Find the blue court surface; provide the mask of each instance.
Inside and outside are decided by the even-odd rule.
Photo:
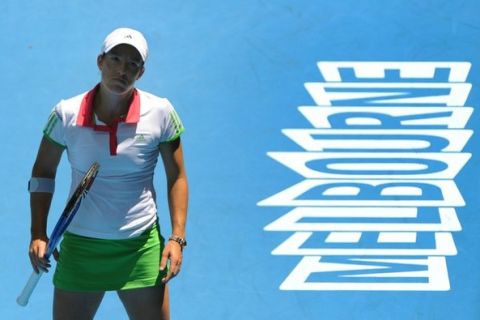
[[[50,273],[42,278],[27,307],[18,307],[14,300],[32,271],[26,254],[29,242],[29,200],[26,188],[42,131],[52,107],[60,100],[88,90],[100,80],[95,60],[106,33],[123,25],[141,30],[149,41],[151,53],[139,88],[171,99],[186,127],[183,140],[191,193],[188,224],[188,242],[181,274],[170,283],[172,319],[463,319],[480,319],[479,154],[478,126],[480,45],[479,1],[348,0],[328,1],[285,0],[203,1],[92,1],[5,1],[0,2],[0,27],[2,31],[0,88],[3,99],[1,123],[2,147],[2,188],[0,206],[2,264],[0,301],[1,319],[51,319],[52,286]],[[49,229],[63,208],[69,187],[70,169],[64,155],[57,177],[57,188],[51,210]],[[95,319],[127,319],[126,313],[113,292],[104,299]],[[162,234],[169,236],[170,229],[165,198],[163,171],[159,166],[156,176]]]

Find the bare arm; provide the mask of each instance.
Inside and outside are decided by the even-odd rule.
[[[171,142],[162,144],[159,146],[165,170],[167,181],[168,201],[172,227],[172,234],[179,237],[185,238],[188,201],[188,184],[184,164],[182,147],[180,138]],[[160,268],[164,269],[168,260],[170,260],[170,272],[162,281],[167,282],[179,272],[182,260],[182,251],[180,245],[176,242],[172,241],[168,241],[163,252]]]
[[[30,259],[33,267],[36,272],[40,270],[46,271],[49,266],[48,262],[43,257],[45,253],[48,240],[47,233],[47,218],[52,199],[53,194],[40,192],[30,193],[31,221],[31,239],[29,251]],[[56,171],[62,155],[63,148],[49,141],[44,137],[41,142],[38,152],[37,157],[32,170],[32,177],[38,177],[55,179]]]

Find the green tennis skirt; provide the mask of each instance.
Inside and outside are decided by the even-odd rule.
[[[166,272],[160,272],[159,267],[162,252],[164,247],[164,240],[159,233],[157,223],[151,228],[136,238],[117,240],[109,240],[85,237],[66,232],[60,247],[60,256],[53,279],[54,286],[64,290],[75,291],[99,291],[122,290],[155,286],[160,283]]]

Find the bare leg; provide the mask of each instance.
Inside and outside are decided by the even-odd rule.
[[[168,288],[163,285],[159,285],[159,286],[135,289],[117,291],[119,297],[125,307],[130,319],[135,320],[150,320],[154,319],[163,320],[170,320],[169,307]]]
[[[104,296],[104,292],[77,292],[67,291],[55,288],[54,294],[53,315],[54,320],[89,320],[93,319]]]
[[[165,320],[170,320],[170,316],[169,299],[169,292],[168,285],[164,285],[165,289],[164,290],[164,294],[162,308],[162,319]]]

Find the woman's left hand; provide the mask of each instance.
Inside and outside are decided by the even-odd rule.
[[[169,263],[169,267],[167,269],[167,275],[161,280],[164,284],[166,283],[176,276],[180,272],[182,260],[182,250],[181,245],[174,241],[168,241],[163,251],[161,260],[160,265],[160,270],[163,271],[167,267],[167,263]]]

